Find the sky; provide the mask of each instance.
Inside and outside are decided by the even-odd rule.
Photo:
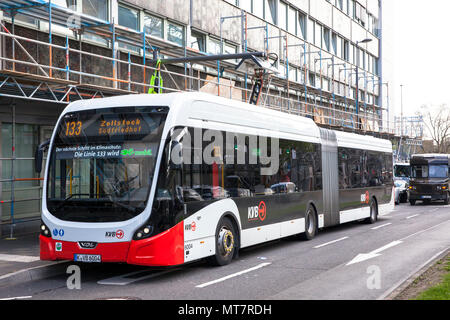
[[[403,108],[405,116],[414,115],[422,105],[437,105],[446,104],[450,107],[450,0],[383,0],[383,45],[384,59],[383,71],[384,81],[390,81],[389,89],[391,96],[390,104],[392,112],[399,116],[401,111],[401,92],[400,85],[403,85]]]

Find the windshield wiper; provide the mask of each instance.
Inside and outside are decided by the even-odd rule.
[[[61,202],[54,210],[58,210],[59,209],[71,199],[76,196],[90,196],[90,194],[85,194],[80,193],[76,194],[73,194],[68,197]]]

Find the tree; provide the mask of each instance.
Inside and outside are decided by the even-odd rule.
[[[429,134],[429,136],[435,144],[437,154],[438,153],[450,153],[450,107],[445,104],[435,107],[423,105],[418,113],[418,115],[423,117],[424,124]]]

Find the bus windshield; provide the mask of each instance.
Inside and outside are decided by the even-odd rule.
[[[410,178],[411,174],[411,167],[408,165],[395,165],[394,172],[394,176],[398,178]]]
[[[429,168],[429,174],[430,178],[446,178],[448,177],[448,173],[449,167],[446,165],[431,165]]]
[[[50,213],[61,220],[83,222],[115,222],[129,220],[143,212],[146,207],[155,170],[157,155],[168,110],[164,107],[124,107],[92,110],[70,113],[64,116],[57,130],[50,155],[47,190],[47,207]]]
[[[413,177],[416,178],[447,178],[449,175],[449,167],[446,165],[432,165],[428,166],[426,165],[422,165],[420,166],[413,166]]]

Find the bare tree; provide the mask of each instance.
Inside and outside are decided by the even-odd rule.
[[[423,117],[424,124],[429,134],[429,136],[435,144],[437,154],[438,153],[450,153],[450,107],[445,104],[436,107],[422,106],[420,112],[419,110],[418,115]]]

